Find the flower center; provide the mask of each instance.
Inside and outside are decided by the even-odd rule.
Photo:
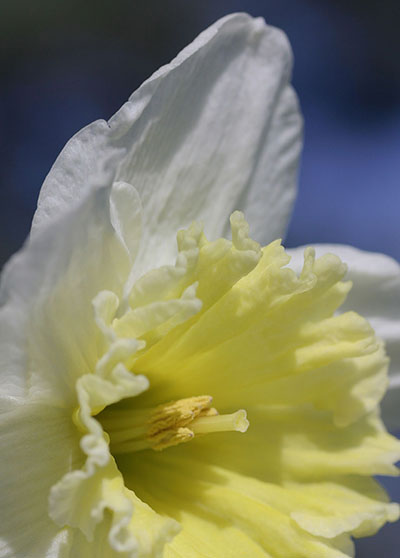
[[[219,415],[218,411],[211,406],[212,396],[204,395],[172,401],[154,408],[137,410],[129,409],[115,409],[107,408],[98,417],[104,429],[110,437],[110,449],[113,454],[129,453],[142,450],[152,449],[157,451],[189,441],[196,435],[215,432],[232,431],[246,432],[249,425],[245,410],[239,410],[231,414]]]

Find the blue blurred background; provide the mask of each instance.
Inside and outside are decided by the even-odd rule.
[[[202,30],[218,18],[230,12],[241,11],[263,16],[268,23],[281,27],[289,36],[295,55],[294,83],[300,98],[305,118],[305,145],[298,198],[286,241],[287,246],[320,242],[346,243],[368,250],[384,252],[400,260],[399,212],[400,208],[400,3],[396,0],[204,0],[138,0],[78,0],[16,0],[0,4],[0,81],[0,267],[22,243],[27,235],[41,183],[64,144],[80,128],[97,118],[109,118],[140,83],[162,64],[166,63]],[[387,558],[399,558],[400,534],[398,525],[384,527],[378,536],[358,542],[358,558],[372,558],[381,553]],[[400,491],[393,482],[386,484],[394,496],[400,497]]]

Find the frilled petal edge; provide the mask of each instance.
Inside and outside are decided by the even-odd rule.
[[[140,202],[134,188],[126,183],[115,183],[111,186],[91,191],[81,202],[28,241],[22,250],[13,257],[5,268],[0,288],[0,356],[2,397],[24,400],[27,396],[50,401],[52,405],[68,405],[75,400],[75,384],[76,378],[94,369],[102,343],[94,317],[93,300],[100,291],[109,289],[121,297],[140,239]]]
[[[347,278],[353,282],[352,288],[345,302],[341,308],[342,311],[353,310],[361,314],[370,322],[378,337],[385,341],[386,349],[390,359],[388,391],[381,404],[382,417],[387,427],[391,430],[400,430],[400,293],[400,266],[395,260],[384,254],[366,252],[350,246],[321,244],[315,246],[317,256],[327,253],[337,254],[348,266]],[[290,265],[295,269],[300,269],[305,247],[287,250],[292,259]]]

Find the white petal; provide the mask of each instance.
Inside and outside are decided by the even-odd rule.
[[[221,19],[204,32],[169,64],[158,71],[138,89],[109,122],[97,121],[81,131],[69,142],[54,165],[43,186],[33,226],[33,233],[56,217],[93,187],[117,180],[127,181],[135,186],[139,193],[144,207],[145,233],[142,256],[142,269],[173,261],[176,231],[196,219],[204,220],[206,234],[218,236],[229,231],[228,216],[235,209],[242,209],[251,223],[256,240],[266,242],[283,234],[295,193],[296,167],[301,144],[302,123],[295,94],[289,84],[292,61],[290,46],[283,32],[245,14],[235,14]]]
[[[50,489],[70,467],[79,467],[81,463],[78,434],[69,414],[62,410],[43,405],[27,405],[10,408],[0,416],[0,437],[2,449],[2,456],[0,462],[0,487],[1,495],[0,518],[0,558],[31,558],[54,557],[58,555],[54,549],[60,536],[58,527],[48,516],[48,498]]]
[[[338,255],[348,266],[348,278],[353,281],[353,286],[345,302],[342,307],[343,311],[354,310],[369,320],[377,335],[385,341],[388,354],[391,360],[389,371],[389,389],[382,403],[382,413],[384,422],[389,429],[395,430],[400,428],[400,286],[400,266],[395,260],[383,254],[365,252],[349,246],[337,245],[316,245],[316,251],[317,257],[325,253],[332,253]],[[300,270],[304,247],[288,250],[288,253],[293,257],[289,265],[297,270]]]
[[[0,359],[2,394],[14,397],[24,397],[29,390],[31,395],[38,395],[42,400],[50,396],[53,405],[57,400],[61,405],[75,397],[74,387],[75,379],[85,373],[93,371],[99,355],[100,331],[96,324],[92,301],[99,291],[108,289],[120,296],[131,267],[135,250],[134,242],[138,245],[138,231],[132,232],[138,225],[139,202],[135,190],[127,184],[116,184],[112,187],[94,190],[81,202],[80,206],[66,213],[44,230],[38,232],[8,264],[2,278],[0,297],[3,304],[0,310]],[[127,214],[133,215],[132,224],[125,225],[124,219]],[[128,253],[126,235],[130,236]]]

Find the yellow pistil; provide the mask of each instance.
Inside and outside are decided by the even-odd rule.
[[[128,453],[148,449],[159,451],[169,447],[188,441],[198,434],[205,434],[215,432],[234,431],[245,432],[249,424],[244,409],[231,414],[219,415],[217,410],[211,406],[212,400],[211,396],[206,395],[182,399],[164,404],[152,409],[134,410],[115,410],[107,409],[99,418],[111,441],[111,449],[114,454]]]

